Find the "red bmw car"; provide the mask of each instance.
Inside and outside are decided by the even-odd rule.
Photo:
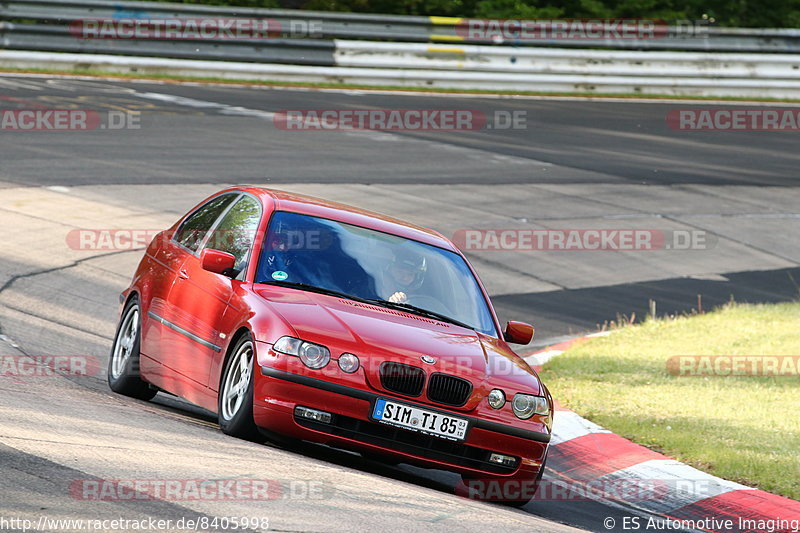
[[[341,204],[273,190],[245,187],[226,189],[205,200],[150,244],[129,286],[121,295],[122,312],[109,363],[108,381],[114,392],[149,400],[159,391],[170,393],[217,413],[221,429],[227,434],[254,440],[264,437],[305,440],[357,451],[365,455],[457,472],[464,479],[458,490],[469,497],[518,504],[531,500],[544,468],[551,431],[553,403],[550,393],[530,366],[512,351],[508,343],[528,344],[534,332],[531,325],[510,321],[502,331],[483,285],[466,259],[449,240],[434,231]]]

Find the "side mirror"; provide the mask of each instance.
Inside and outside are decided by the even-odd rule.
[[[530,343],[534,335],[534,327],[531,325],[526,323],[515,321],[508,321],[504,335],[504,339],[508,342],[525,345]]]
[[[235,257],[229,253],[212,249],[204,249],[201,253],[200,257],[201,265],[203,269],[211,272],[224,275],[226,271],[234,268],[236,260]]]

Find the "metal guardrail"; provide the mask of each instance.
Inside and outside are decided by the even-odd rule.
[[[582,73],[577,69],[572,74],[556,74],[513,72],[494,72],[385,68],[333,67],[169,59],[170,58],[37,52],[0,50],[0,68],[40,68],[72,71],[90,68],[112,73],[134,73],[138,75],[163,74],[236,80],[258,80],[286,82],[321,82],[400,87],[464,89],[468,90],[553,92],[562,94],[575,92],[588,93],[688,96],[704,96],[758,98],[785,98],[800,99],[800,84],[797,79],[720,78],[704,77],[699,73],[691,77],[651,76],[631,74],[626,76]]]
[[[66,24],[72,21],[86,19],[148,19],[226,18],[271,19],[288,26],[293,23],[301,26],[304,21],[307,28],[313,24],[313,37],[323,39],[345,38],[350,39],[387,40],[403,42],[426,42],[430,34],[435,33],[436,17],[415,17],[292,10],[281,10],[239,7],[223,7],[155,2],[117,2],[106,0],[13,0],[0,5],[0,20],[30,20],[47,24]]]
[[[404,16],[266,9],[239,7],[224,7],[154,2],[117,2],[109,0],[6,0],[0,7],[0,20],[13,21],[27,21],[47,25],[67,25],[72,21],[91,18],[112,19],[234,18],[272,19],[288,27],[293,23],[299,27],[314,28],[312,33],[304,36],[316,39],[360,39],[374,41],[413,42],[449,42],[475,44],[498,44],[523,47],[593,48],[639,50],[661,50],[772,53],[800,53],[800,29],[752,29],[711,27],[698,24],[665,28],[665,34],[656,38],[642,39],[606,39],[598,40],[542,39],[520,40],[506,39],[501,44],[490,38],[471,38],[462,31],[465,19],[445,17]],[[5,37],[12,46],[20,25],[6,31]]]
[[[112,54],[190,59],[236,61],[250,61],[268,63],[326,66],[333,66],[335,43],[330,40],[302,39],[273,39],[220,41],[200,40],[171,40],[77,39],[66,26],[0,22],[0,48],[20,50],[35,50],[59,52]]]
[[[539,49],[464,45],[445,45],[417,43],[390,43],[336,40],[335,65],[343,67],[413,69],[520,74],[571,74],[648,77],[687,77],[800,80],[800,55],[778,54],[737,54],[686,52],[601,50],[580,50],[548,48]]]
[[[707,28],[707,36],[680,37],[680,28],[671,28],[664,38],[638,40],[493,42],[466,39],[459,19],[393,16],[205,6],[147,2],[116,2],[105,0],[6,0],[0,7],[0,66],[19,68],[93,69],[111,71],[259,80],[328,82],[366,85],[549,92],[576,92],[791,98],[800,98],[800,30]],[[281,31],[247,34],[242,38],[171,38],[167,39],[89,38],[76,29],[82,22],[101,19],[115,21],[144,20],[237,19],[274,21]]]

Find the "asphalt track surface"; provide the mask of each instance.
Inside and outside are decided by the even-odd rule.
[[[335,199],[430,226],[448,235],[467,228],[550,229],[647,229],[703,232],[707,244],[687,250],[627,251],[473,251],[468,254],[488,288],[501,319],[524,319],[537,325],[537,346],[598,327],[610,321],[644,315],[652,298],[660,314],[688,312],[701,303],[705,310],[729,300],[767,302],[796,299],[800,277],[800,193],[796,187],[799,158],[794,133],[689,133],[669,129],[664,120],[669,109],[715,106],[694,104],[412,95],[53,79],[37,76],[0,76],[1,107],[139,111],[141,129],[82,132],[0,132],[0,219],[3,229],[0,281],[0,354],[90,354],[104,366],[117,318],[116,295],[127,283],[141,252],[124,250],[76,250],[67,244],[65,234],[77,228],[165,228],[195,203],[222,186],[239,183],[269,185]],[[631,507],[588,501],[533,502],[520,511],[453,497],[454,475],[405,466],[391,467],[318,445],[290,450],[241,442],[222,436],[210,414],[166,397],[147,404],[111,395],[101,375],[91,378],[0,378],[0,517],[53,515],[77,518],[156,517],[267,515],[274,531],[471,531],[495,527],[515,531],[606,531],[602,520],[642,514]],[[493,117],[496,111],[526,113],[523,129],[440,132],[288,132],[275,127],[271,113],[289,109],[478,109]],[[285,488],[302,481],[324,487],[322,499],[295,495],[268,502],[83,501],[70,495],[69,485],[79,479],[219,479],[239,476],[275,479]]]

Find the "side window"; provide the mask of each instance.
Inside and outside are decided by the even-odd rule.
[[[174,237],[175,241],[183,245],[193,252],[196,252],[200,244],[219,216],[238,195],[238,194],[227,194],[214,198],[202,206],[184,221]]]
[[[241,270],[247,260],[254,241],[256,232],[261,218],[262,211],[259,201],[247,195],[241,197],[225,215],[213,232],[205,247],[230,253],[236,257],[235,270]]]

